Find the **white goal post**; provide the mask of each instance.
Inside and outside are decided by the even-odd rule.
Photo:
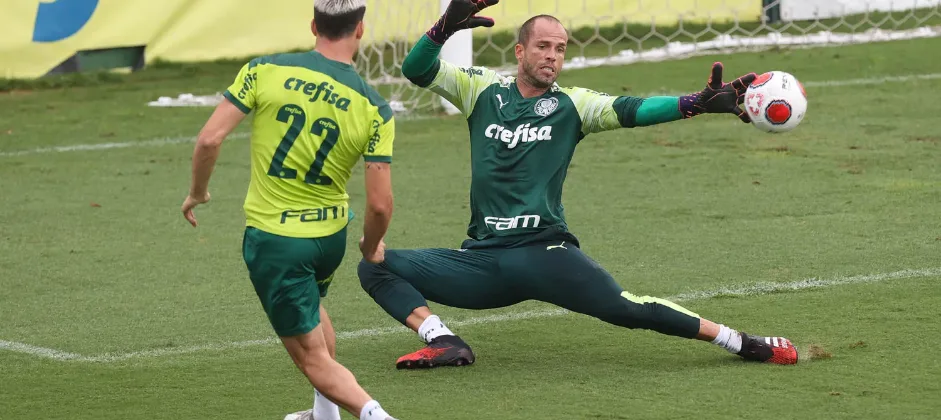
[[[483,65],[511,74],[516,64],[513,51],[518,26],[533,15],[550,14],[559,18],[571,33],[566,68],[629,64],[634,62],[673,59],[708,53],[737,51],[786,46],[836,45],[941,36],[941,0],[504,0],[481,14],[495,18],[496,27],[457,32],[444,46],[441,57],[460,66]],[[451,0],[371,0],[367,13],[367,35],[356,64],[357,70],[389,99],[400,114],[455,113],[456,109],[428,91],[416,88],[401,77],[401,63],[408,51],[426,30],[440,17]]]
[[[473,58],[474,54],[473,45],[473,32],[464,30],[466,31],[459,31],[450,38],[446,42],[441,51],[441,59],[460,66],[469,67],[473,65]],[[458,109],[450,103],[442,98],[439,98],[444,111],[450,114],[455,114],[460,113]],[[443,13],[447,8],[451,0],[440,0],[440,12]]]

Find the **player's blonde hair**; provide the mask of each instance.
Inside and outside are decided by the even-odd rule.
[[[317,26],[318,36],[331,40],[339,40],[353,35],[362,21],[365,15],[366,5],[366,0],[315,0],[314,11],[314,22]]]
[[[315,0],[314,6],[314,10],[328,15],[339,15],[349,13],[366,7],[366,0]]]

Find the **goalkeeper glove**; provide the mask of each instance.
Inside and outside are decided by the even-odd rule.
[[[494,27],[494,19],[476,16],[477,13],[486,8],[497,4],[500,0],[452,0],[448,6],[445,12],[432,28],[426,33],[431,40],[440,45],[445,43],[448,38],[456,32],[460,30],[478,27]]]
[[[680,97],[679,104],[679,109],[684,118],[690,118],[703,113],[731,113],[736,115],[745,123],[752,122],[746,111],[738,106],[743,103],[748,86],[758,77],[755,73],[750,73],[734,80],[730,83],[722,83],[723,66],[721,62],[715,62],[712,68],[712,72],[705,89],[700,92]]]

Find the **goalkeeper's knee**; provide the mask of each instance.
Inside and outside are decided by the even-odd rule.
[[[391,280],[389,275],[391,274],[387,268],[382,264],[374,264],[362,259],[358,266],[358,276],[362,287],[369,295],[374,297],[374,294],[377,288],[381,286],[385,282]]]
[[[362,288],[391,316],[404,325],[407,318],[415,308],[427,306],[425,299],[414,287],[397,274],[392,271],[385,263],[375,264],[362,260],[358,267],[358,274]]]

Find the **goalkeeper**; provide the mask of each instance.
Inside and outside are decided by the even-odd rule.
[[[754,73],[723,84],[721,63],[716,63],[704,91],[681,97],[613,97],[582,88],[558,86],[555,82],[562,68],[568,36],[558,19],[545,15],[533,17],[520,27],[515,53],[519,63],[517,77],[505,78],[486,68],[460,68],[437,58],[442,45],[455,31],[494,24],[476,13],[500,0],[452,0],[445,14],[419,41],[403,62],[403,73],[416,85],[427,88],[454,104],[468,120],[472,169],[470,198],[471,221],[461,249],[386,250],[383,263],[360,262],[359,275],[363,288],[388,314],[418,333],[428,346],[397,360],[398,369],[469,365],[476,360],[471,348],[430,311],[425,299],[449,306],[470,309],[499,308],[530,300],[547,302],[625,328],[651,330],[668,335],[711,342],[748,360],[781,364],[797,363],[797,351],[786,338],[752,336],[712,322],[672,302],[648,296],[637,296],[622,289],[609,273],[579,249],[579,240],[567,229],[561,198],[566,173],[577,143],[591,133],[666,123],[708,113],[735,115],[746,123],[750,118],[739,107]]]

